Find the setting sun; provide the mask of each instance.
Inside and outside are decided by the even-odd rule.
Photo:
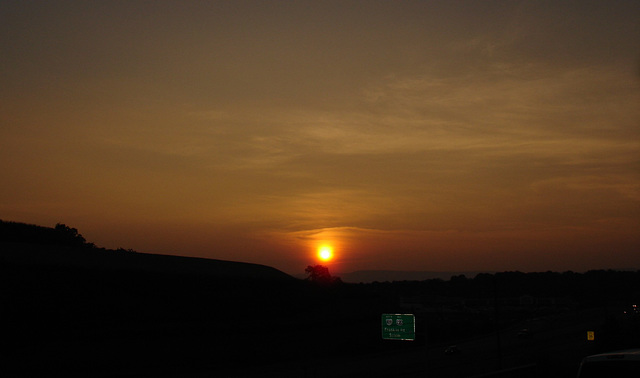
[[[318,256],[321,260],[326,261],[330,261],[333,257],[333,250],[331,246],[323,245],[318,248]]]

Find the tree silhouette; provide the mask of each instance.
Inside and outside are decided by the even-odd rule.
[[[306,280],[323,285],[330,285],[328,284],[338,283],[342,282],[339,277],[333,277],[331,276],[327,267],[321,265],[317,265],[313,266],[309,265],[304,271],[309,275]]]
[[[86,239],[80,234],[76,228],[72,228],[65,225],[61,223],[56,223],[55,230],[62,244],[72,245],[77,246],[81,246],[86,244]]]

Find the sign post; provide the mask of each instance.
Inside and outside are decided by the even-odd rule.
[[[382,338],[390,340],[404,340],[411,341],[415,340],[415,316],[412,314],[382,314],[381,318],[382,322]]]

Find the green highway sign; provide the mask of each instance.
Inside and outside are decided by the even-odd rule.
[[[415,316],[412,314],[382,314],[381,318],[382,320],[382,338],[392,340],[415,340]]]

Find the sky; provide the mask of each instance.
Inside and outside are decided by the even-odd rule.
[[[291,274],[303,273],[307,265],[319,263],[314,253],[321,244],[333,246],[335,257],[328,265],[332,273],[367,270],[486,271],[583,271],[591,269],[640,269],[640,2],[636,1],[70,1],[1,1],[0,9],[0,219],[47,226],[63,223],[75,228],[89,241],[101,247],[266,264]]]

